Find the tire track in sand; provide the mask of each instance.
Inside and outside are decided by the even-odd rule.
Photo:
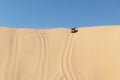
[[[65,34],[69,34],[65,37],[65,43],[63,49],[61,53],[62,53],[61,62],[60,67],[61,65],[62,73],[64,74],[59,73],[61,72],[56,71],[55,75],[52,79],[51,77],[51,80],[64,80],[62,79],[67,80],[76,80],[76,78],[73,72],[72,65],[72,60],[71,62],[72,58],[72,51],[73,47],[72,49],[73,45],[73,39],[72,41],[73,37],[73,34],[70,34],[68,29],[68,32]]]
[[[50,80],[60,80],[61,77],[63,77],[61,73],[56,70],[55,74],[53,76]]]
[[[17,52],[18,48],[17,50],[18,45],[17,41],[18,43],[17,38],[18,34],[16,30],[10,32],[13,32],[11,34],[10,47],[10,52],[8,58],[8,63],[6,67],[5,78],[5,80],[15,80],[15,76],[16,74],[15,75],[17,64],[15,63],[18,57],[17,56]]]
[[[36,69],[36,76],[35,76],[35,80],[45,80],[45,76],[47,75],[45,73],[47,73],[46,71],[47,71],[47,53],[48,53],[48,48],[47,48],[48,43],[47,43],[47,40],[46,37],[43,34],[42,31],[35,30],[36,33],[36,32],[41,42],[40,42],[41,44],[40,44],[41,45],[41,51],[40,50],[41,54],[39,54],[38,64]],[[42,54],[42,55],[41,55]]]
[[[70,38],[68,39],[70,39],[70,43],[68,43],[69,47],[68,45],[68,49],[66,49],[66,64],[68,71],[71,76],[71,80],[77,80],[77,78],[73,70],[73,69],[72,65],[73,67],[72,62],[73,52],[74,38],[74,34],[71,34]]]
[[[45,56],[46,56],[44,65],[42,66],[44,67],[43,72],[44,76],[43,74],[43,80],[46,80],[47,76],[48,68],[48,41],[47,37],[44,33],[44,31],[42,32],[41,30],[41,34],[45,43],[43,44],[45,44],[44,49]]]
[[[63,75],[60,71],[59,73],[59,66],[61,69],[61,64],[59,64],[57,68],[55,70],[54,74],[50,80],[61,80],[65,79],[65,75],[64,77]],[[65,29],[66,32],[64,33],[67,34],[69,33],[69,29]],[[65,35],[63,39],[66,40],[67,37],[68,38],[69,35],[66,35],[66,36]],[[64,51],[60,52],[62,55],[63,52]],[[66,42],[65,40],[65,44],[66,44]],[[66,45],[64,45],[64,46],[65,46]]]
[[[16,54],[14,66],[15,66],[14,69],[13,73],[14,77],[14,79],[12,80],[20,80],[19,75],[19,54],[21,53],[18,53],[19,51],[18,52],[19,48],[20,43],[19,45],[20,42],[19,41],[20,37],[19,39],[20,36],[19,34],[20,34],[18,29],[17,34],[18,38],[17,36],[17,43],[16,41],[17,47]]]
[[[72,57],[72,53],[73,41],[73,34],[69,33],[68,38],[66,40],[64,48],[62,53],[63,53],[62,57],[61,58],[61,64],[63,75],[64,73],[65,80],[76,80],[76,77],[73,72],[71,61]]]
[[[74,35],[76,34],[71,34],[70,40],[71,39],[70,43],[71,45],[69,47],[68,52],[67,50],[68,54],[67,56],[66,54],[66,60],[69,60],[67,61],[66,61],[66,65],[68,65],[68,70],[71,75],[72,80],[87,80],[83,75],[83,74],[79,72],[78,74],[75,74],[75,72],[73,68],[73,66],[75,66],[72,62],[72,57],[74,52],[75,54],[74,49]],[[68,56],[68,59],[67,58]],[[78,75],[80,76],[77,76]]]
[[[78,80],[88,80],[78,69],[79,65],[78,64],[75,64],[78,63],[78,61],[75,61],[77,62],[73,64],[71,67],[73,68],[73,65],[75,67],[74,70],[73,70],[77,79]],[[72,52],[73,53],[75,53],[73,49]],[[73,46],[74,46],[74,45],[73,44]],[[72,62],[72,59],[71,60]]]

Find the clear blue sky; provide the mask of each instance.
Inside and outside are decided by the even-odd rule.
[[[111,25],[120,25],[120,0],[0,0],[0,26],[16,27],[21,28],[47,28],[64,27],[81,27],[92,26]]]

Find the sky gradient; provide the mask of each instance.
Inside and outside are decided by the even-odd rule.
[[[0,26],[5,26],[19,28],[50,28],[63,27],[67,28],[72,27],[81,27],[94,26],[113,25],[120,25],[120,0],[0,0]]]

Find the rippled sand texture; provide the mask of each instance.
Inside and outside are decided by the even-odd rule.
[[[44,29],[22,29],[2,27],[0,29],[0,80],[120,80],[120,26],[97,26],[95,27],[79,28],[77,33],[71,33],[69,28]]]

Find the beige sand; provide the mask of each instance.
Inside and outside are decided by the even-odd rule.
[[[13,28],[1,27],[0,30],[0,80],[120,80],[120,26],[97,26],[93,27],[79,28],[77,33],[70,33],[70,29],[66,28],[46,29],[40,30],[42,29],[33,29]]]

